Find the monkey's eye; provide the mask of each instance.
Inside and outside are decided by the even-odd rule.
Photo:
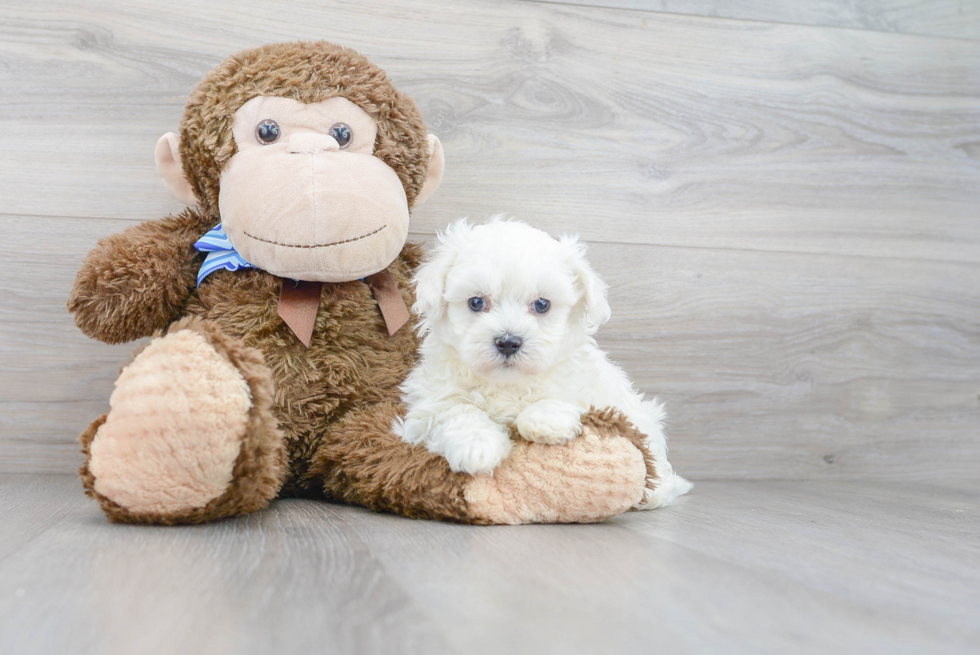
[[[259,142],[266,145],[272,144],[279,140],[281,133],[280,125],[275,121],[271,119],[265,119],[258,124],[255,131],[256,137]]]
[[[532,302],[532,308],[535,313],[540,314],[544,314],[548,312],[550,308],[550,301],[544,298],[540,298]]]
[[[481,297],[473,297],[468,300],[468,305],[470,309],[474,312],[482,312],[488,310],[488,303],[486,299]]]
[[[342,150],[348,147],[352,138],[352,132],[349,126],[343,123],[337,123],[331,127],[328,133],[331,137],[332,136],[337,142]]]

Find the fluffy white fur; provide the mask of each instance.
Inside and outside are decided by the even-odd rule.
[[[655,491],[648,491],[639,507],[652,508],[665,505],[691,488],[690,483],[675,474],[667,458],[662,405],[637,392],[625,373],[598,348],[592,335],[611,316],[605,286],[585,260],[585,247],[574,237],[554,238],[523,223],[495,218],[485,225],[471,226],[463,218],[440,235],[433,254],[416,274],[417,301],[413,308],[419,316],[422,336],[421,360],[402,386],[408,414],[393,427],[407,443],[422,443],[432,452],[444,456],[454,471],[490,474],[510,453],[509,425],[513,423],[524,440],[557,445],[575,438],[581,431],[581,415],[590,408],[618,407],[645,436],[661,480]],[[495,342],[506,334],[523,340],[519,350],[508,357],[500,352]],[[551,303],[547,313],[536,313],[533,303],[542,297]],[[484,311],[472,311],[468,299],[483,298],[488,306]]]

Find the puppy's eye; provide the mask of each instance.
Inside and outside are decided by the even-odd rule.
[[[482,312],[488,310],[488,304],[487,300],[481,297],[473,297],[468,300],[468,305],[470,309],[474,312]]]
[[[256,126],[255,134],[258,141],[263,144],[268,145],[277,142],[281,135],[281,130],[279,124],[275,121],[271,119],[265,119]]]
[[[539,298],[532,303],[532,308],[535,313],[540,314],[544,314],[548,312],[550,308],[550,301],[543,298]]]
[[[331,136],[337,141],[341,149],[347,148],[350,144],[352,137],[352,132],[349,126],[343,123],[337,123],[331,127],[328,133]]]

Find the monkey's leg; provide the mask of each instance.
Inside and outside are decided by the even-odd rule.
[[[582,432],[578,437],[560,446],[517,440],[509,458],[490,476],[475,476],[467,486],[465,495],[470,511],[480,518],[478,522],[500,524],[598,522],[629,510],[642,500],[645,489],[656,487],[657,477],[644,442],[644,436],[633,428],[624,417],[615,412],[594,410],[582,416]]]
[[[111,521],[166,524],[203,522],[261,509],[279,493],[286,471],[283,438],[272,413],[273,382],[259,352],[222,333],[214,324],[190,317],[173,324],[164,336],[152,340],[120,374],[110,401],[110,412],[93,423],[80,437],[87,460],[79,472],[88,494],[96,498]]]
[[[310,473],[320,477],[327,495],[382,511],[389,511],[415,518],[428,518],[483,524],[598,522],[626,511],[641,500],[646,485],[654,482],[645,458],[642,435],[604,413],[593,412],[583,417],[583,434],[561,447],[517,440],[510,457],[490,476],[453,473],[443,457],[430,453],[421,445],[407,445],[389,430],[393,420],[402,410],[396,402],[350,412],[331,429],[318,451]]]

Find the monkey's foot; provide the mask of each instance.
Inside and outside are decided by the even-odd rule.
[[[475,476],[466,487],[464,494],[469,513],[479,522],[499,524],[597,522],[625,512],[642,500],[646,486],[653,483],[641,437],[626,421],[610,414],[593,411],[582,417],[582,434],[564,445],[548,445],[523,441],[515,443],[510,456],[492,475]]]
[[[186,319],[172,326],[166,335],[155,339],[122,371],[110,400],[110,412],[93,423],[81,437],[87,460],[80,472],[88,493],[98,499],[112,521],[151,523],[197,523],[263,508],[278,493],[284,475],[285,459],[282,437],[272,414],[272,381],[259,352],[223,334],[214,326],[198,319]]]

